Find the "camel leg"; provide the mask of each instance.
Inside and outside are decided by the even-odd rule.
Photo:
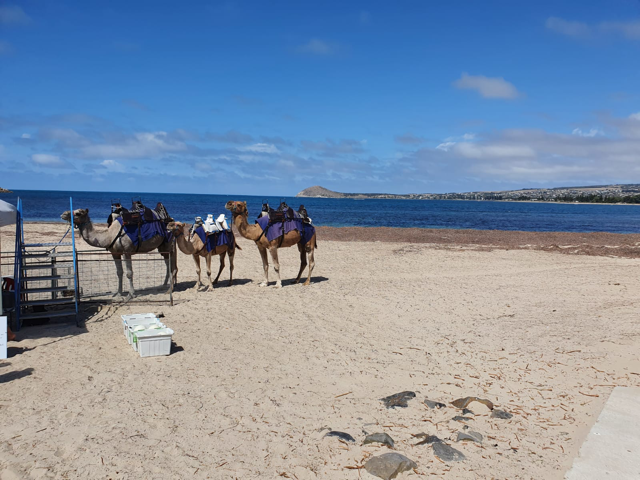
[[[306,257],[305,246],[300,243],[299,242],[298,247],[300,254],[300,261],[301,263],[299,272],[297,277],[294,283],[297,284],[299,283],[302,274],[307,265],[307,259]]]
[[[281,282],[280,271],[280,267],[278,257],[277,247],[273,247],[269,249],[272,258],[274,269],[276,273],[277,278],[275,288],[280,288],[282,287]]]
[[[191,256],[193,257],[196,266],[197,280],[196,284],[193,289],[193,290],[197,292],[200,287],[201,285],[202,287],[201,278],[201,277],[200,256],[196,254]]]
[[[213,291],[214,289],[213,285],[217,282],[213,281],[212,283],[211,274],[211,270],[212,252],[208,252],[205,258],[206,258],[207,273],[208,277],[209,286],[206,291]]]
[[[129,299],[135,298],[135,290],[133,282],[132,254],[125,254],[125,261],[126,275],[129,281]]]
[[[213,284],[217,284],[219,278],[221,274],[225,267],[225,261],[226,253],[224,250],[220,255],[220,265],[218,273],[213,283]]]
[[[161,253],[162,256],[165,262],[166,268],[166,273],[163,285],[164,286],[168,285],[171,278],[172,278],[172,274],[170,262],[170,257],[169,253]]]
[[[309,262],[309,270],[308,277],[304,284],[307,287],[310,283],[312,272],[314,268],[315,264],[314,257],[314,251],[313,247],[308,247]]]
[[[233,249],[228,252],[230,265],[230,277],[229,281],[228,286],[231,286],[233,282],[234,259],[235,253],[235,249]]]
[[[121,255],[112,255],[115,263],[117,278],[118,276],[118,291],[113,297],[115,301],[122,301],[123,297],[122,295],[123,287],[123,272],[122,259]]]
[[[266,249],[260,248],[259,247],[259,251],[262,258],[263,263],[264,275],[264,281],[258,285],[261,287],[266,287],[268,284],[268,269],[269,267],[267,253]]]

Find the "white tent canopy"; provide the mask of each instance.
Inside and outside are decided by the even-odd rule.
[[[4,201],[0,200],[0,227],[5,227],[3,226],[11,225],[16,223],[16,207]]]

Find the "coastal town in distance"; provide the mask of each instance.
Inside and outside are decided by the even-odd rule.
[[[476,200],[505,201],[534,201],[557,202],[600,203],[614,204],[618,203],[633,204],[640,204],[640,184],[618,184],[616,185],[605,185],[570,187],[547,188],[526,188],[518,190],[498,191],[486,191],[455,193],[392,194],[380,193],[342,193],[332,191],[320,186],[310,187],[298,193],[297,197],[346,198],[363,199],[400,199],[423,200]]]

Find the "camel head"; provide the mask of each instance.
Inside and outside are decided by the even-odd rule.
[[[248,216],[247,203],[239,201],[230,201],[226,203],[225,208],[230,211],[233,215],[235,217],[239,215],[244,215]]]
[[[185,223],[173,221],[167,224],[167,230],[173,234],[177,236],[184,233]]]
[[[75,228],[77,228],[81,225],[90,222],[89,214],[89,209],[78,209],[73,211],[73,219]],[[67,222],[71,223],[71,215],[70,211],[66,211],[61,214],[61,219]]]

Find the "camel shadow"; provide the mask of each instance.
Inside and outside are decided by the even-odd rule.
[[[32,375],[34,368],[27,368],[22,370],[6,373],[0,375],[0,384],[7,383],[11,381],[26,377]]]
[[[310,284],[312,285],[316,283],[320,283],[325,282],[329,280],[327,277],[319,276],[314,276],[316,277],[311,277]],[[283,281],[283,285],[294,285],[295,283],[295,277],[294,279]],[[299,283],[301,286],[307,278],[302,277]]]
[[[192,290],[195,285],[195,281],[183,281],[177,283],[174,287],[174,293],[179,292],[183,292],[187,291]],[[252,282],[252,280],[243,278],[239,279],[234,278],[231,287],[238,285],[244,285]],[[214,285],[214,289],[223,288],[229,287],[228,280],[221,280],[216,284]],[[198,292],[205,292],[208,287],[209,286],[205,285],[198,290]]]

